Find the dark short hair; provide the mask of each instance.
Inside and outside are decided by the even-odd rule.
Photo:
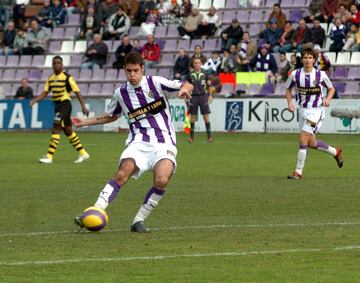
[[[142,67],[144,64],[142,56],[138,52],[134,51],[133,51],[129,53],[125,56],[124,62],[124,66],[126,66],[128,64],[134,64],[134,65],[138,64]]]
[[[280,51],[280,55],[285,55],[287,54],[283,51]]]
[[[318,54],[314,49],[312,46],[307,46],[305,47],[304,47],[301,53],[301,58],[303,58],[305,54],[309,54],[313,56],[316,62],[318,55]]]
[[[53,63],[55,59],[59,59],[62,63],[63,62],[63,58],[62,57],[57,55],[58,56],[54,56],[52,59]]]

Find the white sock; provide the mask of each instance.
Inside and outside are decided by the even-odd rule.
[[[300,146],[300,148],[298,152],[297,158],[297,162],[295,172],[296,172],[301,175],[302,175],[302,173],[305,163],[307,152],[307,146]]]
[[[94,206],[105,210],[107,207],[113,200],[116,196],[120,190],[121,186],[115,181],[116,180],[110,179],[108,183],[106,184],[104,188],[100,193],[98,198]]]
[[[149,191],[145,197],[144,203],[141,206],[137,214],[134,219],[133,224],[140,221],[144,221],[158,204],[160,200],[165,192],[164,190],[160,190],[154,187],[152,187]]]

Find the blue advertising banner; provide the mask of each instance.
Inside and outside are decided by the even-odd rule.
[[[242,130],[243,128],[243,101],[233,101],[229,102],[226,102],[226,113],[225,126],[225,130]]]
[[[54,116],[54,109],[53,102],[49,100],[44,100],[30,108],[29,100],[0,100],[0,130],[25,129],[51,129],[52,127]]]

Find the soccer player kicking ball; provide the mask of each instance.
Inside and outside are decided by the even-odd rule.
[[[193,87],[189,82],[171,81],[163,77],[155,76],[143,76],[144,70],[143,58],[136,52],[131,52],[124,58],[124,69],[128,82],[116,89],[106,113],[97,117],[84,119],[72,118],[73,124],[78,127],[103,124],[115,121],[123,114],[129,119],[130,129],[126,143],[127,147],[121,155],[118,169],[114,177],[110,179],[101,192],[94,206],[104,209],[113,201],[118,193],[131,176],[137,178],[147,170],[153,170],[153,185],[148,192],[131,226],[131,232],[148,233],[149,229],[145,226],[144,221],[163,197],[170,179],[176,168],[176,158],[177,152],[175,131],[171,119],[169,104],[165,94],[177,92],[180,98],[190,98]],[[75,222],[78,226],[84,227],[80,217],[76,217]]]
[[[316,134],[319,130],[325,117],[325,110],[323,106],[328,107],[333,96],[335,90],[331,82],[325,72],[318,70],[313,67],[316,60],[317,54],[311,47],[305,47],[302,52],[302,57],[303,67],[293,71],[285,83],[286,91],[285,93],[288,104],[288,111],[294,112],[295,108],[292,102],[291,90],[295,85],[296,91],[296,99],[300,108],[299,110],[300,118],[299,122],[300,132],[300,145],[297,157],[297,162],[295,171],[287,179],[301,179],[303,170],[305,163],[308,147],[322,151],[332,155],[335,159],[339,168],[343,167],[342,148],[335,148],[316,138]],[[325,100],[324,95],[325,89],[329,91]]]

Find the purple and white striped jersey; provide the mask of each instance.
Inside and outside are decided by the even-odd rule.
[[[323,104],[323,98],[328,89],[332,88],[333,86],[331,82],[325,72],[318,70],[314,68],[310,73],[305,73],[304,68],[300,68],[293,71],[290,75],[285,84],[286,89],[291,89],[295,86],[296,87],[295,92],[296,100],[299,106],[303,108],[320,108]]]
[[[159,143],[176,145],[176,139],[175,130],[171,120],[171,116],[169,103],[165,95],[179,91],[183,83],[177,80],[171,81],[163,77],[157,76],[143,76],[142,80],[137,86],[133,86],[128,82],[116,89],[106,112],[110,117],[125,115],[130,123],[130,129],[128,137],[126,141],[126,145],[132,142],[139,142]]]

